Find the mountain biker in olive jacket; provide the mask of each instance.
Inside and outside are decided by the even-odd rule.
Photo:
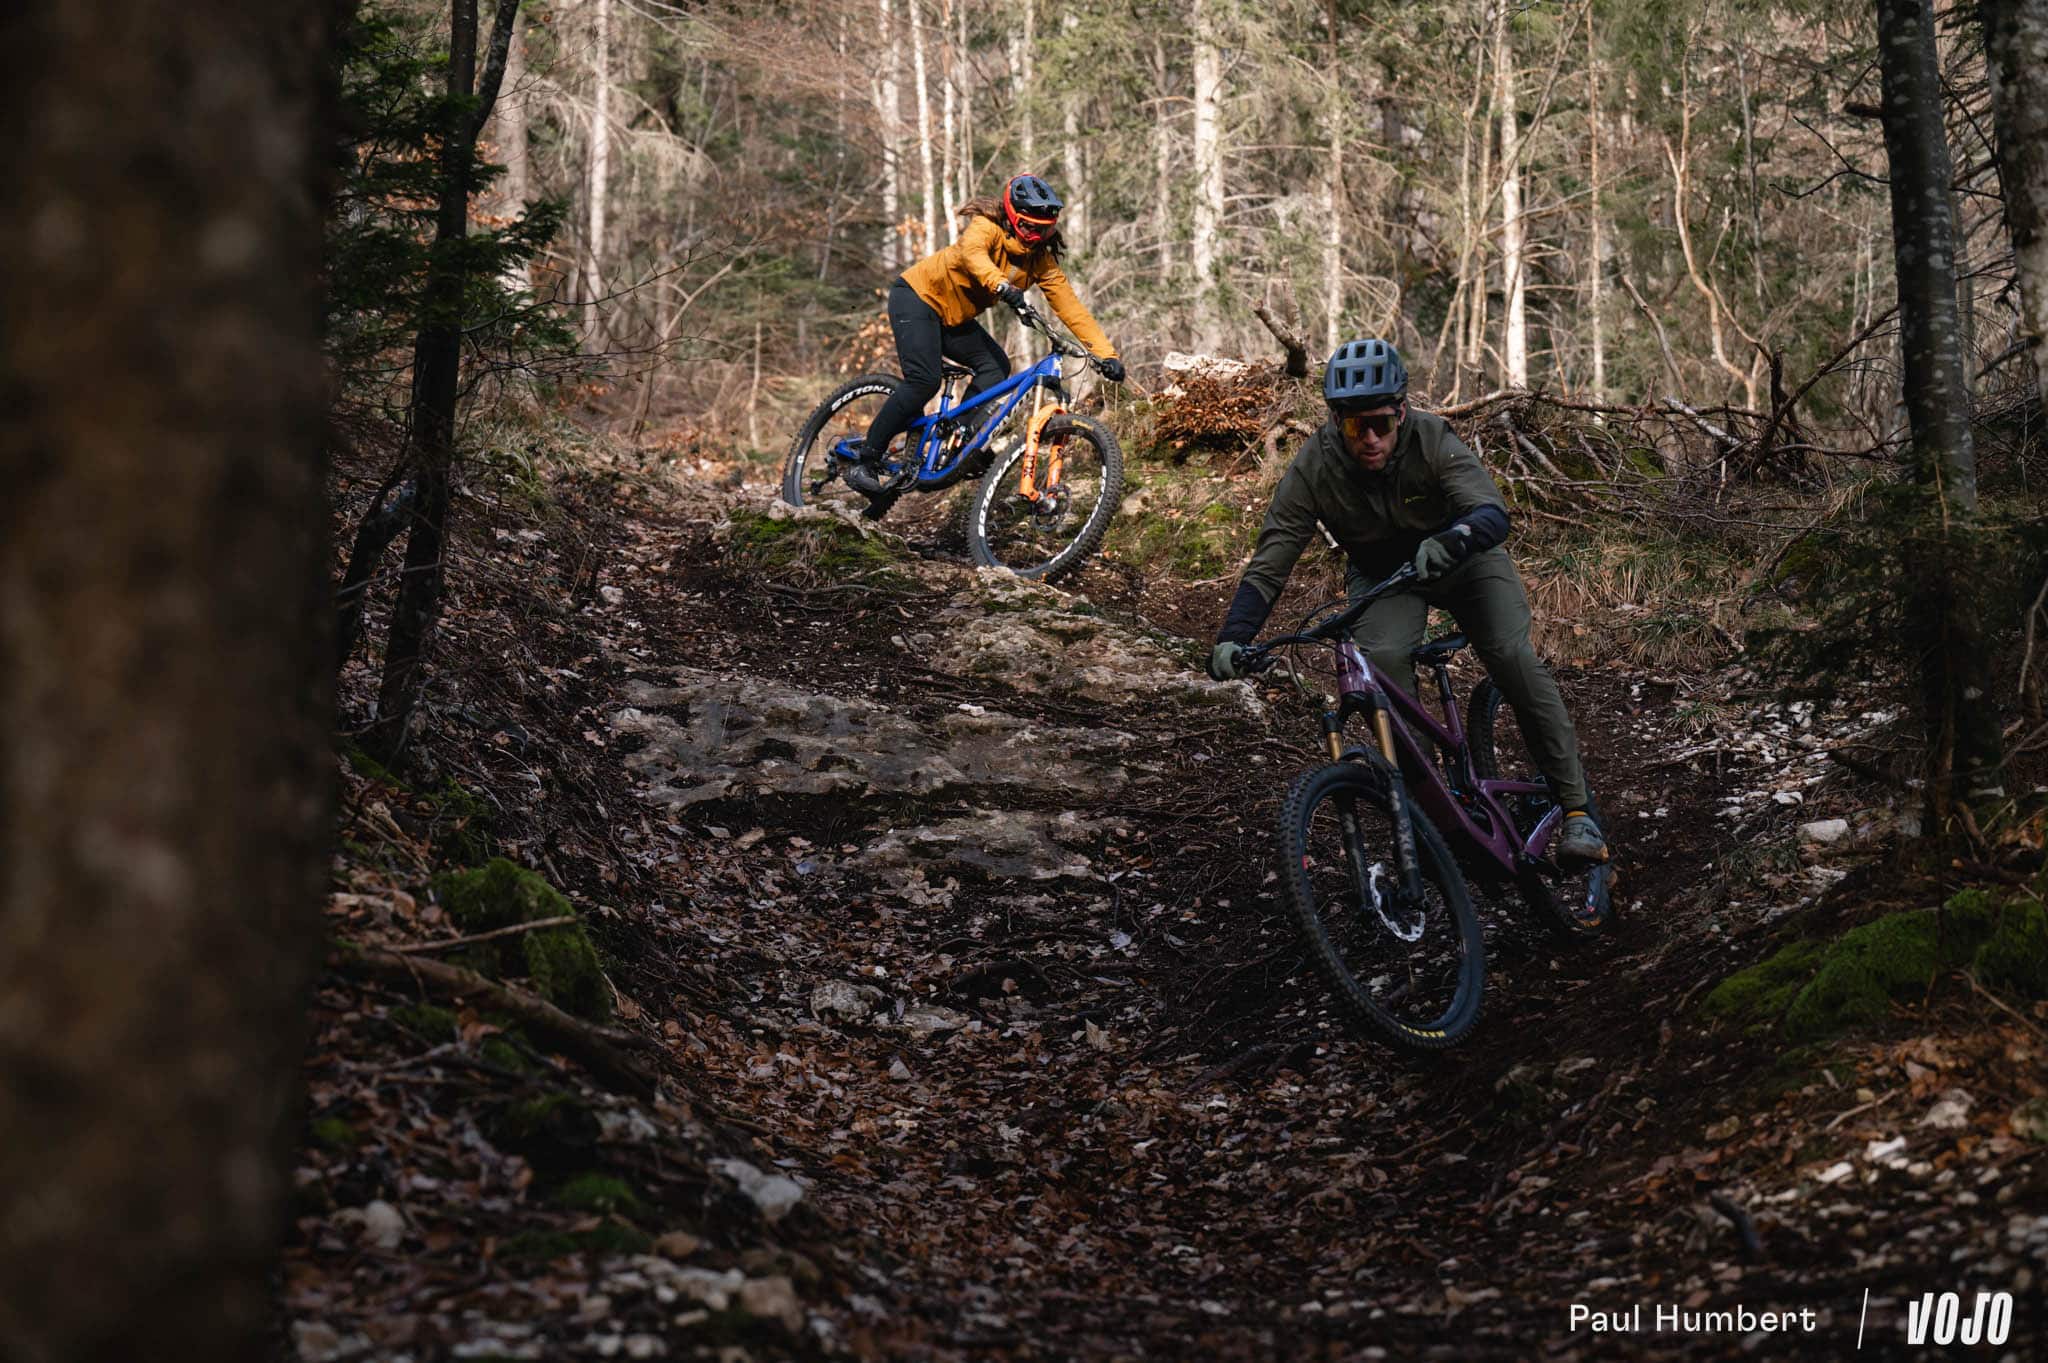
[[[1368,338],[1338,348],[1326,368],[1325,391],[1332,418],[1309,437],[1280,481],[1212,654],[1209,672],[1219,680],[1235,677],[1238,653],[1258,632],[1320,521],[1348,555],[1347,588],[1353,598],[1406,563],[1413,563],[1422,589],[1384,597],[1365,612],[1353,634],[1378,673],[1415,693],[1412,650],[1422,643],[1430,606],[1449,610],[1515,712],[1536,763],[1567,812],[1556,853],[1562,861],[1604,862],[1609,851],[1594,817],[1573,726],[1554,679],[1529,642],[1531,615],[1521,578],[1502,544],[1510,526],[1505,504],[1485,467],[1441,417],[1406,407],[1407,373],[1392,345]]]
[[[846,484],[872,499],[885,497],[883,460],[890,443],[916,420],[942,385],[941,355],[974,371],[966,396],[983,392],[1011,374],[1009,357],[975,318],[998,302],[1021,306],[1025,290],[1038,285],[1061,322],[1101,361],[1100,371],[1113,382],[1122,382],[1125,370],[1111,342],[1079,299],[1058,261],[1066,246],[1056,224],[1063,202],[1041,178],[1026,174],[1010,179],[1002,195],[973,199],[959,210],[970,222],[957,240],[906,269],[888,293],[888,310],[904,380],[874,418],[865,436],[863,458],[843,471]]]

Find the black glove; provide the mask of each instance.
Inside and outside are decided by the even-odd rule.
[[[997,285],[995,293],[998,300],[1014,308],[1021,309],[1025,306],[1025,296],[1023,292],[1007,282]]]
[[[1122,383],[1126,376],[1125,366],[1119,358],[1112,356],[1099,361],[1098,367],[1103,376],[1110,381],[1116,383]]]

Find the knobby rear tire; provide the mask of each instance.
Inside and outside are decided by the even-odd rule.
[[[1074,572],[1099,548],[1122,498],[1123,459],[1117,440],[1107,427],[1087,417],[1068,413],[1049,419],[1041,433],[1041,449],[1048,440],[1063,439],[1067,442],[1065,458],[1069,464],[1091,446],[1093,458],[1100,460],[1103,485],[1097,501],[1070,541],[1051,557],[1018,565],[991,542],[991,528],[998,505],[1023,458],[1026,446],[1022,440],[996,458],[975,490],[967,519],[968,544],[975,562],[983,567],[1004,568],[1023,578],[1052,580]]]
[[[1516,881],[1520,895],[1533,916],[1560,939],[1578,944],[1604,935],[1613,925],[1612,892],[1614,873],[1611,862],[1597,865],[1556,882],[1535,871],[1524,872]],[[1467,706],[1467,734],[1475,772],[1481,779],[1542,779],[1531,759],[1519,751],[1508,754],[1511,766],[1504,771],[1496,729],[1505,698],[1490,677],[1476,685]],[[1545,800],[1542,808],[1529,807],[1527,818],[1523,816],[1524,805],[1519,799],[1510,806],[1516,810],[1518,831],[1525,838],[1550,801]],[[1596,797],[1588,812],[1605,827]]]
[[[1422,1054],[1446,1050],[1461,1041],[1477,1023],[1482,1008],[1484,984],[1483,936],[1460,869],[1436,829],[1411,800],[1409,807],[1424,882],[1436,892],[1449,924],[1424,922],[1425,933],[1433,929],[1451,939],[1442,944],[1458,952],[1454,995],[1437,1018],[1416,1021],[1398,1016],[1379,1001],[1347,960],[1345,946],[1333,939],[1310,878],[1310,836],[1318,808],[1326,801],[1348,799],[1391,815],[1393,797],[1387,771],[1372,764],[1353,761],[1333,764],[1301,776],[1289,789],[1280,815],[1281,877],[1284,901],[1302,935],[1319,974],[1341,1001],[1350,1017],[1378,1038],[1407,1053]],[[1367,953],[1354,951],[1363,964],[1371,959]],[[1383,856],[1393,857],[1392,846],[1380,849]],[[1348,877],[1355,891],[1356,876]]]
[[[897,375],[869,374],[850,380],[829,394],[811,413],[792,442],[786,460],[781,492],[782,499],[793,506],[805,506],[806,482],[815,480],[830,451],[818,447],[818,439],[837,413],[862,397],[880,394],[885,400],[904,383]]]

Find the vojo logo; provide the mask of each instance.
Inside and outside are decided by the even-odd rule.
[[[2004,1344],[2010,1332],[2013,1306],[2012,1294],[1978,1292],[1967,1316],[1961,1294],[1950,1292],[1938,1294],[1930,1292],[1907,1304],[1906,1335],[1909,1344]]]

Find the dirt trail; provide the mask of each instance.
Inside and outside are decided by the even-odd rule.
[[[1270,883],[1275,817],[1284,782],[1317,760],[1311,714],[1282,689],[1208,683],[1191,668],[1202,647],[1148,623],[1176,607],[1129,592],[1101,568],[1072,595],[914,558],[895,590],[862,590],[808,568],[769,573],[714,525],[735,502],[628,508],[584,610],[576,712],[603,811],[655,903],[610,934],[634,1013],[665,1025],[684,1103],[802,1190],[804,1213],[769,1238],[807,1258],[801,1336],[752,1353],[947,1360],[1784,1357],[1846,1352],[1866,1286],[1886,1305],[1919,1286],[1916,1265],[2041,1255],[2048,1225],[2001,1212],[1956,1226],[1937,1196],[1908,1211],[1894,1186],[1813,1177],[1869,1134],[1861,1120],[1811,1128],[1796,1149],[1768,1127],[1791,1111],[1833,1117],[1857,1107],[1858,1072],[1795,1073],[1759,1088],[1764,1046],[1707,1032],[1689,1008],[1704,986],[1753,954],[1769,912],[1731,903],[1718,869],[1732,797],[1755,783],[1740,759],[1667,760],[1700,744],[1688,710],[1706,683],[1615,668],[1560,670],[1624,870],[1614,939],[1583,950],[1557,947],[1514,902],[1486,898],[1490,994],[1478,1034],[1438,1065],[1417,1067],[1346,1031],[1308,967]],[[1814,1309],[1816,1333],[1745,1342],[1742,1332],[1603,1335],[1566,1330],[1572,1304]],[[620,1319],[656,1319],[647,1271],[589,1269]],[[695,1357],[693,1337],[644,1324],[638,1337],[653,1356]],[[1849,1227],[1884,1206],[1890,1255]],[[2038,1189],[2040,1161],[2005,1159],[2004,1173]],[[603,1352],[601,1330],[569,1350]]]

